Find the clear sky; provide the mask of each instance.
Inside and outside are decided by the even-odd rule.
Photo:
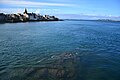
[[[27,8],[29,12],[34,12],[42,14],[47,14],[59,16],[61,18],[75,18],[79,19],[80,18],[85,19],[89,18],[90,19],[105,18],[120,19],[120,0],[0,0],[0,12],[9,13],[18,13],[18,12],[22,13],[25,7],[26,8]]]

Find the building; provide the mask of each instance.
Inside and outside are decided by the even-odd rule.
[[[22,14],[18,13],[17,15],[19,16],[19,20],[24,22],[28,21],[28,18]]]
[[[22,14],[31,21],[38,20],[40,20],[40,15],[38,15],[34,13],[29,13],[28,14],[27,9],[24,10],[26,11]]]
[[[26,8],[22,15],[21,13],[15,14],[6,14],[0,13],[0,22],[21,22],[34,21],[58,21],[58,18],[54,17],[56,16],[51,16],[47,15],[43,16],[39,14],[33,13],[28,13],[27,10]]]
[[[0,13],[0,22],[5,22],[6,19],[6,15],[2,13]]]
[[[45,19],[51,21],[57,20],[59,19],[54,16],[45,15]]]

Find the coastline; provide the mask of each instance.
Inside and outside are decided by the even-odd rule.
[[[28,13],[26,8],[24,12],[22,13],[24,14],[19,13],[15,14],[8,14],[0,13],[0,23],[11,23],[24,22],[32,22],[45,21],[64,21],[60,19],[55,16],[48,15],[44,15],[38,14],[31,12],[33,13]]]
[[[0,24],[9,23],[20,23],[33,22],[45,22],[58,21],[65,21],[63,19],[59,19],[57,20],[36,20],[24,21],[8,21],[0,22]]]

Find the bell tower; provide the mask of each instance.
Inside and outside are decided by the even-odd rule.
[[[27,14],[27,9],[25,7],[25,11],[24,14]]]

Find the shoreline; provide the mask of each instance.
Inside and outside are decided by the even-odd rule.
[[[0,22],[0,24],[9,23],[20,23],[33,22],[47,22],[60,21],[65,21],[61,19],[57,19],[59,20],[35,20],[23,21],[8,21]]]
[[[8,14],[0,13],[0,23],[11,23],[24,22],[31,22],[44,21],[64,21],[60,19],[55,16],[45,15],[38,14],[31,12],[33,13],[28,13],[26,8],[25,11],[24,11],[22,15],[22,13],[12,14]]]

